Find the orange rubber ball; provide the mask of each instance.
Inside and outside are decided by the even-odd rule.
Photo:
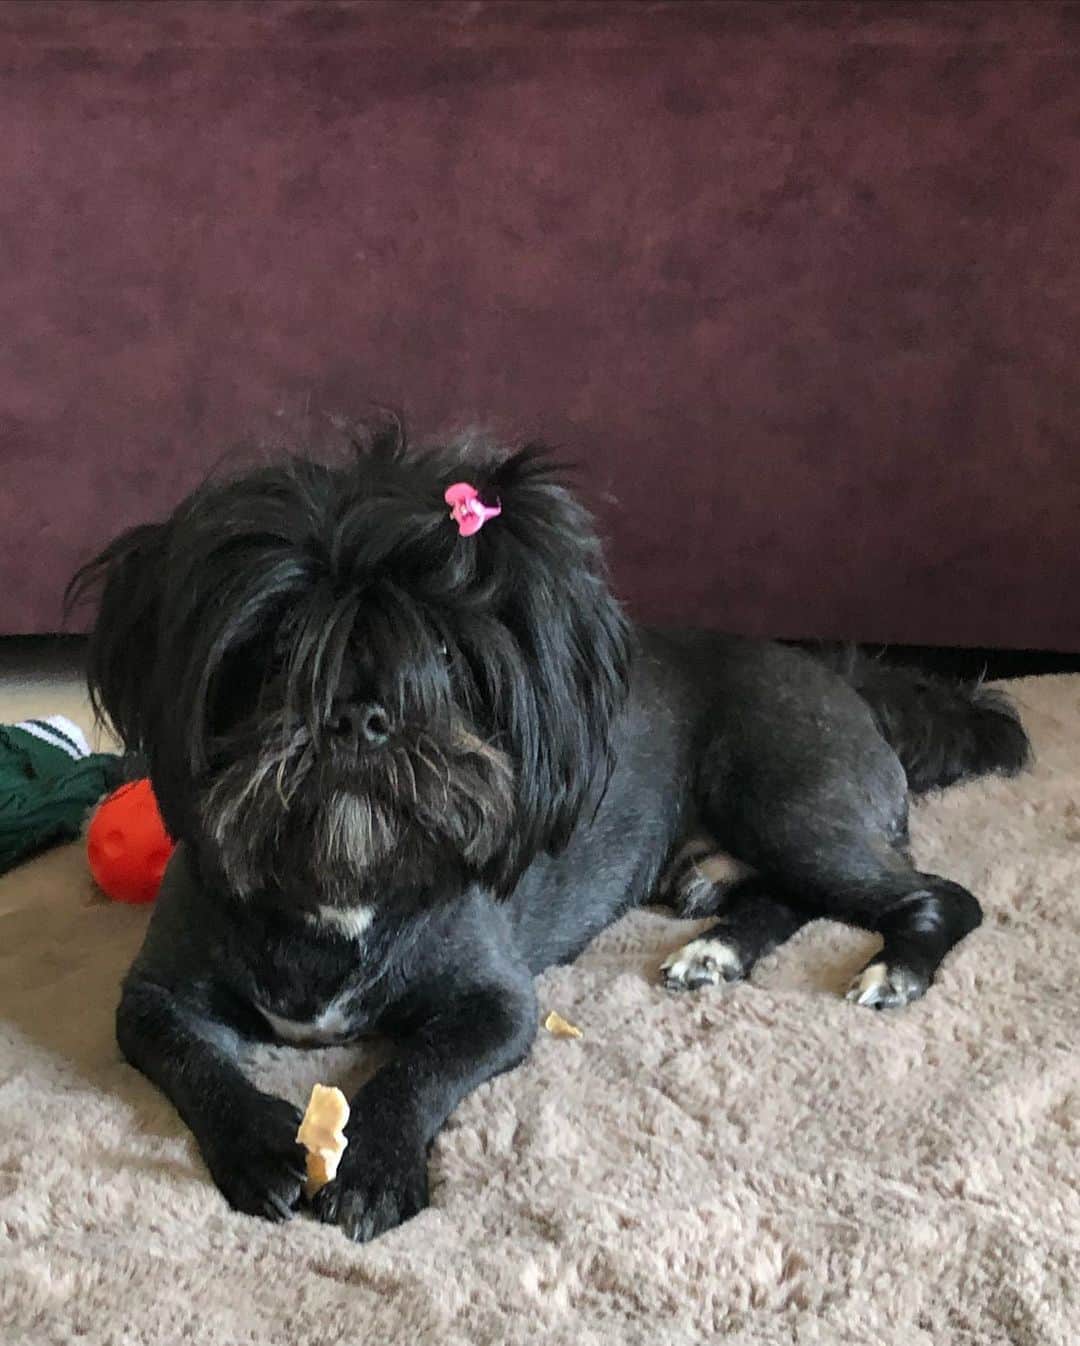
[[[104,799],[92,817],[87,834],[87,851],[90,870],[99,887],[112,899],[126,903],[146,903],[155,899],[174,845],[166,830],[148,779],[141,779],[122,786]]]

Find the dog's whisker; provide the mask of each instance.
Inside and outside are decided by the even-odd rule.
[[[416,754],[437,773],[449,779],[449,767],[445,755],[429,735],[423,733],[418,736]],[[428,754],[423,753],[420,749],[420,743],[428,744]]]
[[[418,797],[416,774],[413,765],[411,758],[406,750],[402,750],[399,754],[395,754],[395,761],[402,769],[408,773],[410,793],[409,797],[411,802],[415,803]]]

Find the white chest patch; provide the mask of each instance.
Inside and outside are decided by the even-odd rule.
[[[343,937],[359,941],[369,928],[374,918],[373,908],[362,906],[348,908],[338,908],[322,904],[317,911],[308,915],[308,919],[317,926],[328,927]]]
[[[331,1001],[314,1019],[303,1021],[292,1020],[273,1013],[259,1005],[259,1011],[269,1024],[277,1037],[284,1041],[298,1045],[323,1045],[345,1041],[356,1032],[352,1017],[347,1011],[345,1002],[340,1000]]]

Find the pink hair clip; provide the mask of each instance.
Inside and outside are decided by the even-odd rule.
[[[501,505],[488,506],[481,502],[477,490],[471,485],[464,482],[452,484],[445,492],[444,499],[451,508],[450,517],[457,522],[460,536],[474,535],[488,520],[498,516],[502,511]]]

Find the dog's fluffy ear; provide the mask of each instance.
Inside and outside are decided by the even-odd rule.
[[[488,877],[504,891],[537,850],[558,851],[565,846],[577,821],[599,803],[613,767],[613,722],[626,700],[631,664],[630,626],[608,586],[601,549],[589,513],[560,480],[559,470],[544,448],[531,445],[490,470],[481,494],[502,504],[502,515],[488,524],[478,540],[478,579],[489,586],[502,625],[513,637],[513,652],[494,638],[477,662],[486,680],[486,699],[493,710],[495,742],[511,752],[516,767],[518,806],[518,855],[506,857],[506,870]]]
[[[130,529],[113,540],[99,555],[80,569],[72,579],[65,594],[65,607],[68,611],[85,601],[99,597],[97,617],[89,640],[87,676],[93,707],[99,718],[109,721],[128,752],[146,752],[151,735],[151,719],[158,701],[153,687],[159,636],[160,597],[164,576],[168,525],[148,524]]]

